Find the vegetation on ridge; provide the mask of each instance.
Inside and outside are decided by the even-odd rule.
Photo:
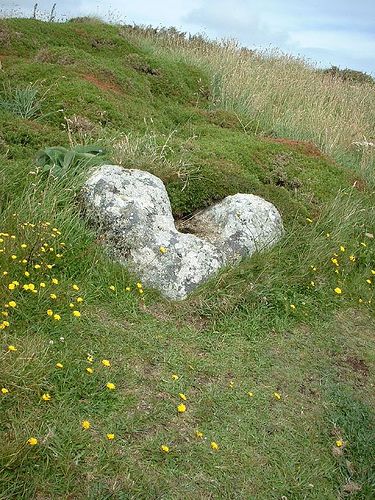
[[[371,103],[374,88],[313,75],[301,62],[241,53],[231,45],[205,44],[203,39],[175,43],[176,38],[84,19],[79,22],[53,23],[22,19],[0,20],[1,59],[0,122],[0,332],[2,343],[0,358],[0,498],[247,498],[333,498],[350,495],[354,498],[372,498],[375,489],[373,437],[374,399],[373,289],[375,274],[373,151],[351,143],[374,138]],[[153,172],[165,181],[176,220],[238,191],[256,193],[273,202],[281,212],[288,232],[282,242],[268,252],[245,260],[237,267],[224,270],[183,303],[170,303],[146,288],[117,263],[110,262],[80,213],[79,192],[92,167],[89,161],[69,162],[63,175],[42,172],[35,159],[42,150],[59,146],[62,154],[84,146],[106,150],[103,160]]]

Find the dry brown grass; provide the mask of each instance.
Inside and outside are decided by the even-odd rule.
[[[212,89],[214,103],[226,109],[234,111],[240,116],[245,129],[251,126],[278,136],[312,141],[325,152],[341,160],[346,160],[351,156],[362,169],[371,168],[375,161],[375,147],[354,143],[375,141],[375,85],[367,83],[353,83],[322,73],[302,59],[290,56],[277,51],[256,52],[242,49],[239,44],[232,40],[211,42],[200,36],[188,40],[179,34],[166,30],[159,32],[150,28],[128,29],[125,33],[139,43],[149,40],[158,50],[197,65],[209,71],[212,76]]]

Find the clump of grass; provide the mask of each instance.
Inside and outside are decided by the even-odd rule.
[[[48,93],[48,89],[42,93],[36,81],[25,86],[17,86],[13,88],[9,82],[8,85],[4,85],[2,93],[0,95],[0,110],[6,111],[27,120],[34,120],[43,118],[58,111],[47,113],[43,113],[42,107]]]

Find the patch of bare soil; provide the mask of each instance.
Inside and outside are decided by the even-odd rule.
[[[122,91],[121,87],[117,84],[109,80],[105,81],[100,79],[96,76],[91,74],[84,74],[82,77],[87,81],[91,83],[101,90],[114,92],[118,94],[122,93]]]

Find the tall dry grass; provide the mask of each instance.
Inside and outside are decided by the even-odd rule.
[[[352,83],[333,76],[324,74],[306,61],[274,50],[261,51],[251,51],[243,48],[234,40],[210,41],[203,36],[187,37],[173,29],[156,30],[148,27],[124,27],[125,34],[141,44],[152,42],[152,47],[157,50],[199,66],[211,74],[213,103],[237,113],[245,128],[249,126],[281,136],[296,139],[312,141],[324,151],[341,161],[351,161],[353,165],[374,175],[375,155],[375,125],[375,85],[367,83]]]

